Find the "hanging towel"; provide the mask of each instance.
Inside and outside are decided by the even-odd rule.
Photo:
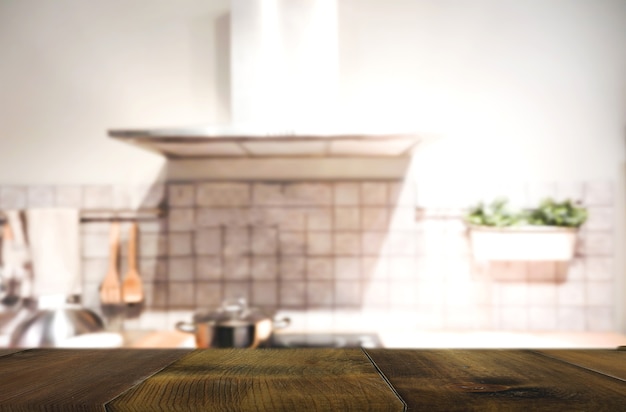
[[[3,240],[2,252],[3,266],[3,277],[7,280],[14,280],[20,284],[19,291],[19,295],[24,298],[31,296],[32,289],[30,267],[30,255],[28,246],[26,240],[23,225],[23,218],[22,213],[18,210],[7,210],[4,212],[7,219],[7,224],[9,228],[4,232],[8,235]]]
[[[80,218],[79,211],[75,209],[59,209],[30,209],[26,211],[28,242],[32,261],[33,277],[33,296],[37,298],[44,297],[61,296],[65,297],[81,293],[80,268]]]

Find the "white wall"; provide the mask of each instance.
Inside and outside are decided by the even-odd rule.
[[[107,137],[106,130],[112,128],[155,126],[173,126],[225,120],[229,107],[219,98],[224,89],[216,84],[223,76],[224,63],[215,57],[226,47],[218,43],[221,29],[220,20],[228,10],[228,1],[180,0],[118,0],[96,1],[62,0],[1,0],[0,8],[0,184],[83,183],[104,183],[151,179],[163,165],[160,157],[125,145]]]
[[[523,0],[435,0],[382,2],[375,0],[345,0],[340,3],[343,103],[354,117],[415,121],[418,129],[443,132],[447,138],[422,153],[416,165],[419,175],[428,180],[433,175],[453,181],[463,180],[471,182],[484,177],[524,180],[615,179],[620,173],[625,154],[624,141],[626,126],[626,2],[618,0]]]

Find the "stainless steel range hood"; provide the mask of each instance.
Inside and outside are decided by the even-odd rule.
[[[412,149],[423,139],[414,134],[404,133],[390,133],[352,130],[340,131],[309,130],[295,131],[268,131],[268,129],[240,129],[232,127],[196,127],[198,128],[126,130],[110,130],[109,135],[113,137],[163,154],[171,159],[190,158],[235,157],[299,157],[390,156],[402,156],[409,155]]]
[[[230,20],[231,117],[233,126],[186,127],[163,129],[121,129],[109,130],[109,136],[162,154],[173,159],[228,157],[386,157],[407,156],[425,137],[411,131],[391,130],[392,125],[365,127],[360,120],[358,127],[346,127],[337,107],[338,70],[337,0],[231,0]]]

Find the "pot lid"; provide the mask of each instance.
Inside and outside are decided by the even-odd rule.
[[[194,315],[194,323],[201,323],[210,322],[216,325],[239,326],[243,326],[257,322],[261,320],[269,318],[257,309],[248,307],[246,300],[242,298],[237,299],[228,299],[224,300],[219,308],[215,311],[201,312]]]

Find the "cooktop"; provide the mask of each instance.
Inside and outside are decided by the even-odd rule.
[[[273,335],[271,339],[260,347],[273,348],[357,348],[361,347],[366,348],[378,348],[382,347],[382,343],[376,333],[331,333],[327,334],[323,333],[279,333]]]

